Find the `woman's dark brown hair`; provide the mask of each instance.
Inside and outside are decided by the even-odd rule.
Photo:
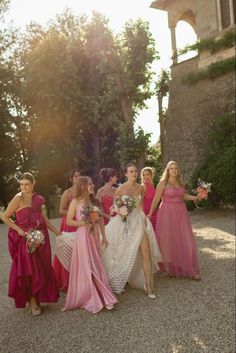
[[[66,178],[66,189],[70,188],[73,184],[72,179],[73,181],[73,177],[77,171],[80,175],[81,174],[80,170],[78,168],[74,168],[72,169],[67,173]]]
[[[33,184],[35,181],[35,179],[33,175],[29,172],[26,172],[22,174],[20,178],[20,180],[24,180],[24,179],[28,180]]]
[[[115,177],[113,176],[118,176],[118,173],[115,169],[111,168],[102,168],[100,172],[100,177],[102,184],[106,184],[105,183],[109,182],[110,178]]]

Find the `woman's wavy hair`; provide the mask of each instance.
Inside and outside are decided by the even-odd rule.
[[[167,186],[167,184],[170,176],[169,171],[169,169],[172,164],[175,164],[177,166],[178,170],[177,180],[180,186],[184,186],[184,184],[181,173],[178,163],[174,161],[169,161],[166,166],[164,171],[160,179],[160,181],[164,181]]]
[[[98,206],[100,206],[100,202],[96,199],[95,194],[89,194],[88,189],[89,181],[93,180],[90,177],[86,176],[80,176],[76,184],[76,188],[75,197],[79,199],[84,200],[85,205],[87,205],[87,206],[92,204]]]

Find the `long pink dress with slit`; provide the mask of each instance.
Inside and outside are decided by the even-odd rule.
[[[69,273],[64,267],[61,263],[56,255],[55,254],[53,261],[53,268],[55,273],[57,285],[58,289],[62,291],[66,292],[68,288],[69,278]],[[74,232],[78,228],[71,226],[67,225],[66,220],[67,215],[63,215],[61,222],[60,231],[63,232]],[[70,204],[73,198],[72,194],[70,192],[66,209],[68,210]]]
[[[162,202],[159,208],[157,218],[156,235],[162,258],[162,260],[159,264],[160,270],[177,277],[192,277],[200,274],[195,239],[187,209],[184,202],[184,194],[185,192],[183,188],[167,188],[164,190]]]
[[[94,314],[100,311],[105,306],[114,305],[117,301],[117,300],[109,286],[108,278],[101,260],[99,252],[99,243],[98,234],[94,235],[89,231],[88,227],[79,227],[76,232],[72,252],[69,282],[65,305],[62,311],[71,310],[81,308],[83,308]],[[79,205],[76,212],[76,219],[79,220],[82,218],[81,211],[83,206]]]
[[[145,215],[147,215],[149,214],[152,202],[155,195],[155,188],[153,184],[145,182],[144,184],[146,189],[143,200],[143,207]],[[157,215],[157,209],[155,209],[150,220],[152,224],[154,231],[156,227]]]
[[[49,236],[45,221],[41,211],[41,207],[44,202],[44,197],[33,193],[31,207],[26,207],[16,212],[16,219],[15,223],[26,232],[36,228],[42,231],[45,237],[45,244],[41,245],[31,254],[27,251],[25,237],[19,235],[14,229],[10,228],[8,234],[8,248],[13,262],[11,268],[9,280],[9,288],[8,295],[14,299],[17,308],[24,308],[32,295],[41,303],[53,303],[57,301],[58,297],[58,292],[55,277],[51,263],[51,252]]]

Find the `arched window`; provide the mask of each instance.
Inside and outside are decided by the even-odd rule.
[[[224,29],[230,26],[231,22],[230,21],[230,7],[229,0],[220,0],[220,4],[221,16],[222,29]]]
[[[219,30],[221,30],[233,25],[234,23],[235,25],[236,15],[235,17],[236,5],[236,0],[217,0],[219,21]]]

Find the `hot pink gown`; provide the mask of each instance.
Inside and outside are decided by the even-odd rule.
[[[153,184],[149,183],[145,182],[147,183],[144,183],[146,190],[143,200],[143,206],[144,212],[147,216],[149,214],[152,202],[155,195],[155,186],[154,188]],[[157,209],[154,211],[150,220],[152,224],[154,231],[156,227],[157,215]]]
[[[162,260],[159,264],[159,269],[177,277],[192,277],[200,274],[195,240],[189,216],[184,201],[184,194],[185,192],[183,188],[167,188],[164,190],[162,202],[159,208],[157,218],[156,235],[162,258]]]
[[[117,300],[110,288],[107,275],[101,260],[99,252],[99,245],[98,235],[94,235],[89,231],[88,227],[79,227],[76,233],[72,251],[69,282],[65,305],[62,311],[72,310],[74,309],[83,308],[94,314],[100,311],[104,306],[116,304]],[[82,218],[81,213],[82,207],[79,205],[76,212],[76,219],[79,220]]]
[[[24,308],[31,296],[34,296],[38,302],[44,303],[45,302],[49,303],[56,302],[58,298],[58,292],[56,284],[56,281],[51,263],[51,253],[49,236],[45,221],[41,212],[41,207],[44,203],[44,197],[33,193],[31,207],[26,207],[16,212],[16,219],[15,223],[25,231],[27,231],[32,228],[40,229],[44,234],[46,242],[37,249],[31,254],[27,252],[25,237],[19,235],[14,229],[10,228],[8,235],[8,248],[13,262],[11,268],[9,280],[9,296],[14,298],[16,307],[19,308]]]
[[[113,204],[114,197],[110,196],[111,195],[104,194],[103,196],[102,194],[101,204],[103,211],[105,214],[110,215],[110,211]],[[104,221],[105,225],[109,223],[109,218],[108,220],[105,216],[104,219]]]
[[[55,273],[57,285],[58,289],[59,289],[66,292],[68,288],[69,278],[69,273],[64,267],[61,263],[56,255],[54,257],[53,264],[53,268]],[[74,232],[77,228],[72,226],[67,225],[66,220],[67,215],[64,215],[61,222],[60,231],[70,232]],[[73,197],[71,193],[69,195],[69,199],[67,205],[67,210],[73,198]]]

